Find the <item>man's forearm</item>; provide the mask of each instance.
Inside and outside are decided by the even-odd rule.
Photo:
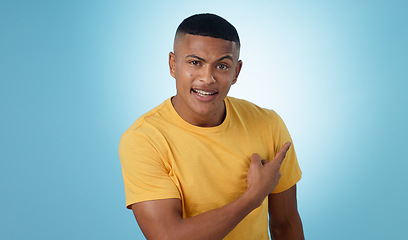
[[[248,214],[258,206],[254,203],[249,194],[244,193],[240,198],[220,208],[209,211],[190,218],[183,219],[167,227],[170,230],[166,232],[165,236],[157,236],[147,239],[169,239],[173,240],[182,239],[189,239],[206,240],[211,239],[213,240],[222,239],[235,228],[237,224],[243,220]]]

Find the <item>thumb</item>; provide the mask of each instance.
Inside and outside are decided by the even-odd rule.
[[[255,164],[259,165],[262,164],[262,159],[260,155],[256,153],[254,153],[251,157],[251,164]]]

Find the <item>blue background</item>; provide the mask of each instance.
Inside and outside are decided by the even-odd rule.
[[[241,57],[244,63],[238,82],[231,90],[229,95],[250,100],[261,106],[274,109],[283,117],[292,135],[304,177],[298,185],[298,200],[306,238],[315,240],[336,239],[400,239],[405,235],[407,208],[406,184],[408,117],[407,105],[408,55],[408,3],[404,1],[237,1],[24,1],[2,1],[0,8],[0,98],[1,102],[0,239],[144,239],[130,211],[125,209],[125,198],[118,152],[118,143],[121,135],[134,120],[175,93],[175,83],[168,71],[168,56],[177,26],[185,18],[198,12],[213,12],[224,17],[237,27],[242,42]]]

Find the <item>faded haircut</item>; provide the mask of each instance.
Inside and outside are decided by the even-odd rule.
[[[223,18],[217,15],[208,13],[200,14],[193,15],[183,20],[177,29],[176,33],[176,37],[182,35],[187,34],[203,36],[206,36],[214,38],[218,38],[226,40],[235,42],[239,48],[240,44],[240,40],[237,31],[233,25]]]

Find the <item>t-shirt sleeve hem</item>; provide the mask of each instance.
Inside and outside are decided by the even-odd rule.
[[[142,202],[155,200],[172,199],[177,198],[175,199],[180,199],[180,197],[178,194],[174,194],[168,193],[170,194],[165,194],[161,193],[160,195],[151,195],[143,197],[132,199],[126,201],[126,207],[127,209],[131,209],[131,206],[136,203]]]
[[[284,185],[280,185],[279,188],[275,188],[273,192],[272,193],[272,194],[279,193],[283,192],[289,189],[299,182],[302,176],[301,174],[294,177],[293,177],[291,181],[287,181]]]

